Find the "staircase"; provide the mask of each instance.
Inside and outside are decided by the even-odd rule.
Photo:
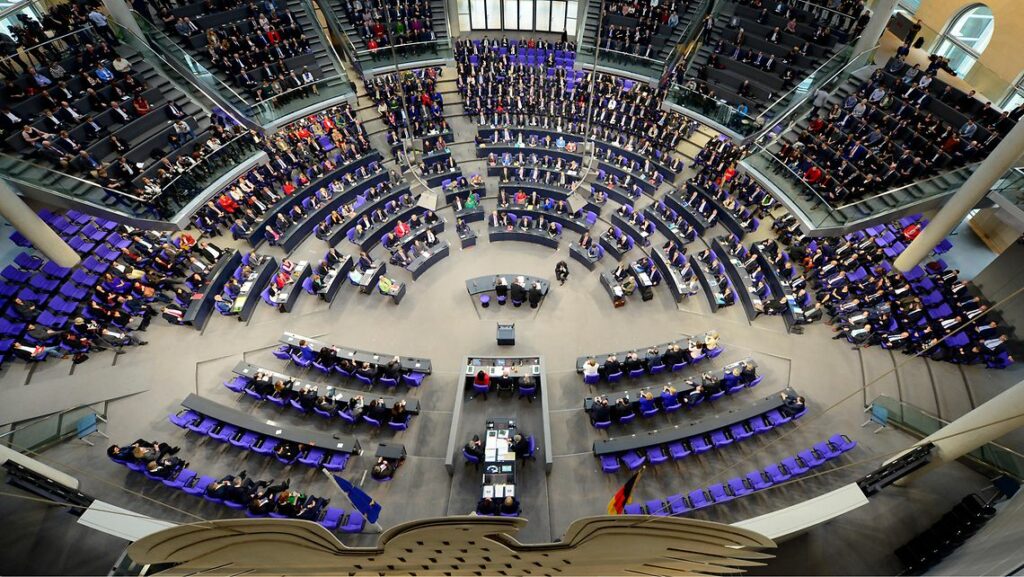
[[[605,50],[606,44],[603,36],[600,41],[600,50],[597,66],[611,72],[643,81],[657,81],[665,71],[666,64],[672,59],[676,46],[687,41],[687,36],[694,21],[702,19],[707,9],[707,2],[694,0],[686,3],[679,15],[679,22],[668,34],[656,36],[654,41],[657,45],[649,60],[642,58]],[[580,57],[576,63],[586,68],[594,68],[594,53],[598,38],[601,21],[600,9],[602,0],[589,0],[587,8],[582,38],[579,44]]]
[[[60,172],[51,165],[0,152],[0,175],[22,189],[29,188],[34,189],[42,195],[53,195],[86,202],[101,207],[109,206],[103,199],[109,196],[97,183]],[[210,115],[197,101],[192,99],[167,78],[159,74],[150,61],[142,54],[130,46],[123,44],[115,49],[130,61],[136,76],[145,82],[149,90],[158,89],[167,102],[174,102],[187,114],[193,117],[198,125],[197,136],[210,126]],[[163,138],[168,125],[162,122],[133,141],[137,143],[144,143]],[[119,205],[108,209],[133,217],[144,217],[146,206],[140,204],[131,206]],[[99,159],[108,162],[115,160],[115,155]],[[164,114],[156,109],[152,114]],[[148,160],[147,169],[154,161]]]
[[[305,33],[310,45],[312,60],[311,70],[318,81],[317,86],[320,95],[294,96],[286,103],[275,105],[268,103],[257,103],[254,95],[238,84],[229,74],[213,65],[204,49],[194,48],[165,33],[162,27],[136,15],[136,19],[146,36],[146,40],[174,65],[179,73],[186,74],[203,87],[205,92],[223,107],[231,111],[254,128],[273,128],[292,119],[295,112],[316,105],[327,106],[335,99],[339,100],[353,96],[353,90],[341,63],[335,57],[324,36],[307,0],[287,0],[287,8]]]
[[[453,62],[453,54],[447,23],[447,13],[445,0],[430,0],[430,19],[436,40],[432,43],[420,43],[395,47],[397,54],[393,53],[390,46],[378,48],[375,55],[371,53],[357,27],[352,23],[344,9],[341,0],[316,0],[324,15],[329,29],[347,55],[349,60],[365,79],[379,74],[393,72],[396,66],[401,70],[420,68],[436,65],[442,66]]]

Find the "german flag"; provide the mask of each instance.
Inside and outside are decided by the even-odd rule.
[[[623,515],[624,507],[631,502],[631,495],[644,468],[641,468],[619,489],[609,502],[607,509],[609,515]]]

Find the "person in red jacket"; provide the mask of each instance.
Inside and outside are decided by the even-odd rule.
[[[815,165],[810,166],[804,174],[804,180],[808,183],[812,185],[816,183],[821,179],[822,175],[822,170]]]

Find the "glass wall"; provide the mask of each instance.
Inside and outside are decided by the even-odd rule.
[[[575,35],[580,2],[567,0],[458,0],[457,5],[460,30],[468,31],[493,30],[514,30],[559,33],[564,32],[570,36]]]

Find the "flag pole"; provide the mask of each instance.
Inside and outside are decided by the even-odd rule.
[[[339,492],[343,494],[352,509],[356,511],[356,506],[346,491],[341,490],[337,482],[335,482],[333,473],[330,472],[323,468],[318,469],[330,480],[332,486],[338,488]],[[365,531],[364,529],[363,533],[376,533],[378,534],[383,532],[383,528],[379,523],[375,522],[365,525],[373,530]]]

